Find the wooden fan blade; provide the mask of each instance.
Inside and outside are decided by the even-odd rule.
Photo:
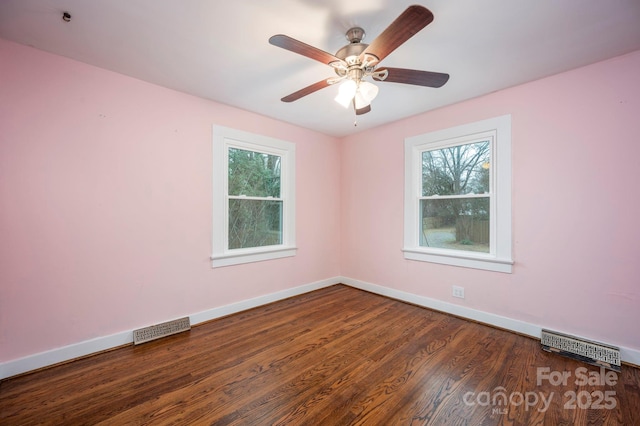
[[[377,81],[391,82],[409,84],[437,88],[442,87],[449,79],[449,74],[408,69],[384,67],[378,69],[372,74],[372,78]],[[380,74],[384,75],[385,70],[387,73],[386,78],[379,77]]]
[[[323,80],[315,83],[297,91],[289,95],[282,98],[281,101],[286,102],[292,102],[312,93],[329,86],[330,84],[328,80]]]
[[[357,108],[356,106],[356,102],[355,97],[354,98],[352,101],[352,105],[356,115],[360,115],[365,114],[371,111],[371,107],[370,104],[367,105],[361,108]]]
[[[359,109],[355,109],[356,116],[357,115],[361,115],[367,113],[371,111],[371,107],[372,106],[368,105],[364,107]]]
[[[328,65],[333,62],[343,62],[342,60],[331,54],[287,36],[285,35],[279,34],[273,36],[269,39],[269,43],[273,45],[293,52],[323,63]]]
[[[419,5],[413,5],[408,8],[394,21],[375,39],[369,45],[359,56],[361,62],[364,60],[366,55],[372,55],[376,57],[381,61],[392,52],[401,45],[426,26],[433,21],[434,17],[431,11],[424,7]]]

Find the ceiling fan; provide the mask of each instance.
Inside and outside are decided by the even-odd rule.
[[[449,74],[392,67],[378,68],[378,64],[393,51],[434,20],[433,13],[421,5],[411,5],[397,18],[375,39],[369,44],[362,43],[365,33],[361,27],[350,28],[345,34],[350,43],[340,49],[333,55],[285,35],[280,34],[272,36],[269,40],[270,44],[285,49],[331,66],[337,75],[317,82],[282,98],[282,102],[292,102],[326,87],[340,82],[339,92],[335,100],[346,108],[352,105],[357,116],[371,111],[370,103],[378,93],[378,87],[364,78],[371,77],[374,81],[401,83],[437,88],[443,86],[449,79]]]

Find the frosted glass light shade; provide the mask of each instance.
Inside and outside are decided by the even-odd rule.
[[[369,82],[365,81],[361,81],[358,88],[358,91],[367,102],[367,104],[371,102],[377,95],[379,90],[377,86]]]
[[[355,108],[358,109],[364,108],[370,104],[370,101],[366,100],[363,95],[361,91],[358,91],[356,94],[354,99],[355,103]]]
[[[356,93],[358,86],[356,82],[352,80],[347,80],[340,84],[338,95],[335,97],[335,101],[344,107],[347,108],[350,104]]]

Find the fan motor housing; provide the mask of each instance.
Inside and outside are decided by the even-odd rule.
[[[339,49],[336,53],[335,56],[346,61],[350,65],[354,64],[357,59],[362,52],[368,47],[368,44],[362,43],[351,43]]]
[[[337,51],[335,56],[345,61],[348,66],[356,65],[359,56],[369,45],[361,42],[365,35],[365,31],[359,27],[353,27],[346,32],[345,36],[350,43]]]

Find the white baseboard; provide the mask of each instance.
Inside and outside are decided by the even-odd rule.
[[[205,311],[190,315],[191,324],[197,324],[260,306],[323,288],[340,283],[341,276],[332,278],[312,283],[266,295],[215,308]]]
[[[345,277],[335,277],[231,304],[196,313],[189,316],[192,326],[197,324],[298,295],[340,283],[377,294],[483,323],[537,338],[539,338],[542,328],[556,329],[552,327],[545,327],[454,304]],[[133,342],[133,330],[122,332],[77,343],[6,362],[0,364],[0,380],[20,374],[128,344]],[[620,347],[622,361],[640,366],[640,350]],[[588,336],[578,336],[587,339],[592,339]]]
[[[105,336],[50,350],[25,357],[0,363],[0,380],[6,378],[63,362],[75,359],[128,344],[133,342],[133,329],[111,335]],[[274,293],[215,308],[190,315],[190,323],[194,325],[214,319],[305,293],[340,283],[340,276],[300,286]]]
[[[366,282],[345,277],[341,277],[340,282],[350,286],[384,296],[414,304],[475,321],[533,337],[539,339],[543,328],[564,332],[548,325],[543,326],[529,323],[498,315],[473,309],[439,300],[413,294]],[[621,360],[636,366],[640,366],[640,350],[618,346],[620,349]],[[598,340],[588,336],[576,336],[578,337],[590,340]]]
[[[5,362],[0,364],[0,380],[9,377],[63,362],[124,345],[133,341],[133,331],[127,331],[107,336],[100,337],[55,349],[50,350],[25,357]]]

